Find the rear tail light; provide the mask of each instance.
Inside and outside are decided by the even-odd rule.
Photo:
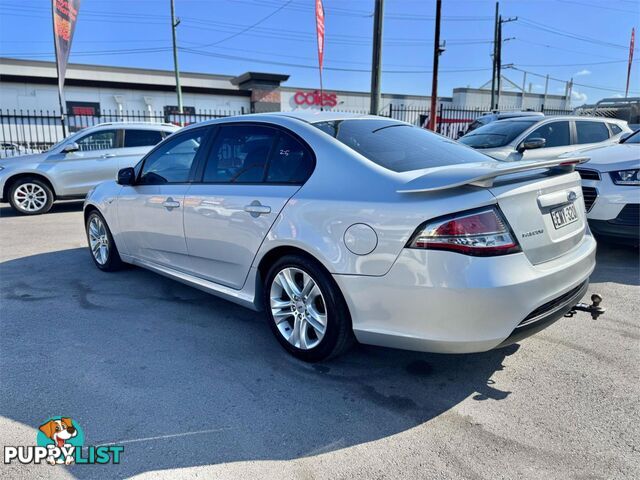
[[[493,256],[513,253],[521,251],[519,244],[499,210],[495,207],[485,207],[427,221],[419,227],[407,245],[408,248],[447,250],[475,256]]]

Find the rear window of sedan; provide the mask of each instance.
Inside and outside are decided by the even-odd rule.
[[[395,172],[403,172],[428,168],[475,162],[493,161],[486,156],[458,144],[454,141],[420,128],[391,120],[371,119],[350,119],[314,123],[315,126],[338,140],[376,164]]]

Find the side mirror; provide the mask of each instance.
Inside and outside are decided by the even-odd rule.
[[[77,151],[81,150],[80,149],[79,145],[75,142],[72,142],[72,143],[65,145],[65,146],[62,150],[63,153],[69,153]]]
[[[627,132],[623,134],[622,134],[619,140],[619,143],[623,143],[635,132]]]
[[[117,177],[117,183],[124,186],[129,185],[134,185],[135,181],[135,171],[133,167],[128,167],[119,170]]]
[[[546,140],[543,138],[532,138],[522,142],[517,149],[519,153],[523,153],[526,150],[536,149],[540,148],[544,148],[546,144]]]

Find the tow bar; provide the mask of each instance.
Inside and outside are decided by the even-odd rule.
[[[579,311],[590,313],[593,320],[597,320],[599,316],[605,313],[605,309],[599,305],[602,301],[602,297],[598,294],[592,294],[591,297],[592,304],[583,303],[579,303],[572,307],[572,309],[563,316],[568,317],[572,317]]]

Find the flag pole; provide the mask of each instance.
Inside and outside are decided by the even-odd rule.
[[[52,3],[52,30],[54,43],[56,66],[56,71],[58,83],[58,96],[60,112],[60,117],[62,130],[63,134],[63,138],[66,138],[67,134],[66,124],[62,98],[63,98],[61,79],[60,73],[58,45],[56,38],[55,3]]]
[[[325,40],[324,42],[325,34],[324,11],[322,0],[316,0],[315,14],[316,20],[316,32],[318,56],[318,63],[320,86],[320,96],[319,100],[320,106],[320,111],[324,110],[323,98],[324,94],[323,83],[323,76],[322,71]]]

